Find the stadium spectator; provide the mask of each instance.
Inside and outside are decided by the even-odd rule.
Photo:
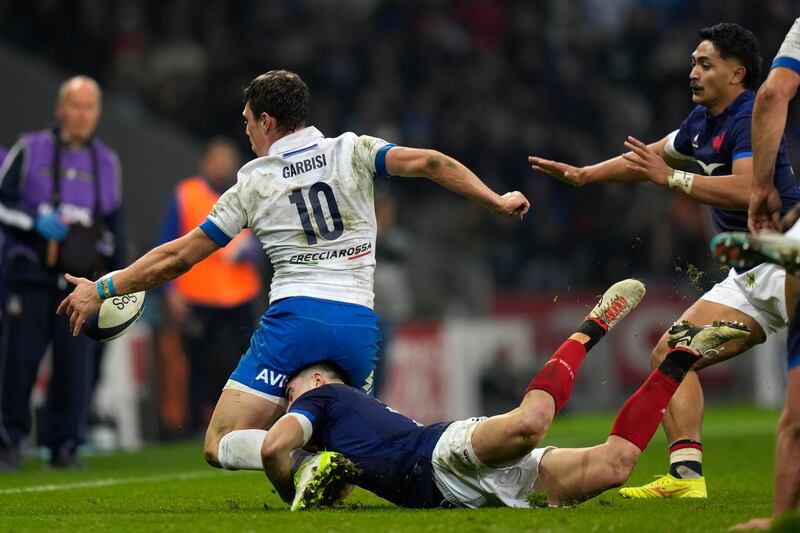
[[[590,448],[535,448],[545,435],[554,417],[569,399],[575,378],[588,351],[639,303],[645,292],[642,282],[627,279],[610,287],[574,334],[563,343],[526,388],[519,407],[502,415],[422,426],[344,383],[343,375],[334,366],[318,365],[301,370],[287,385],[288,411],[266,434],[262,448],[264,470],[284,501],[291,502],[293,511],[324,504],[337,497],[344,481],[351,476],[353,482],[396,504],[405,507],[530,507],[532,490],[544,495],[538,505],[567,506],[579,503],[626,481],[640,456],[657,429],[668,402],[692,364],[727,340],[747,336],[746,326],[722,322],[700,327],[684,322],[669,329],[670,353],[622,408],[605,443]],[[307,444],[329,452],[316,461],[309,461],[292,477],[290,452]]]
[[[689,81],[695,108],[676,131],[648,146],[630,135],[624,144],[631,152],[599,164],[580,168],[536,157],[529,158],[533,168],[575,186],[604,182],[633,182],[648,181],[711,206],[714,225],[717,232],[747,230],[747,216],[744,210],[749,199],[753,170],[751,138],[751,116],[761,63],[755,36],[749,31],[733,23],[721,23],[700,31],[701,41],[693,52]],[[753,333],[746,338],[726,345],[724,351],[703,359],[689,374],[672,400],[663,423],[669,442],[670,472],[643,487],[628,487],[620,490],[621,496],[633,498],[706,498],[707,490],[702,468],[703,450],[701,440],[703,393],[696,371],[740,354],[786,326],[800,283],[773,265],[762,265],[746,272],[730,271],[726,279],[718,283],[685,311],[680,319],[698,323],[719,319],[745,323]],[[784,137],[773,180],[782,200],[784,212],[798,202],[798,188],[789,160]],[[668,336],[664,334],[651,354],[651,367],[658,367],[668,351]],[[698,173],[678,170],[696,162]]]
[[[2,395],[0,402],[0,469],[15,470],[23,464],[19,446],[32,427],[29,400],[39,364],[48,347],[52,347],[52,370],[43,419],[39,421],[44,444],[50,451],[50,465],[55,468],[81,466],[75,452],[84,439],[88,415],[95,344],[87,337],[70,335],[69,323],[54,314],[58,304],[69,292],[63,272],[77,272],[94,277],[124,266],[125,243],[122,231],[121,194],[121,169],[116,153],[93,135],[101,114],[101,89],[94,79],[78,76],[67,80],[60,86],[56,106],[57,123],[52,127],[22,135],[7,157],[0,176],[0,222],[7,237],[5,280],[7,293],[6,312],[0,344],[0,367],[2,371]]]
[[[225,248],[214,253],[194,268],[167,286],[164,294],[167,310],[180,329],[183,348],[189,362],[189,393],[190,427],[192,432],[205,430],[212,410],[229,374],[249,345],[249,340],[255,325],[254,301],[261,293],[261,279],[255,263],[263,258],[259,243],[250,230],[241,233]],[[201,224],[224,192],[235,183],[237,170],[241,164],[241,156],[237,145],[225,138],[214,138],[206,145],[200,165],[200,174],[181,181],[170,201],[159,237],[159,244],[169,242],[186,234]]]
[[[205,455],[210,465],[232,469],[261,470],[261,445],[265,431],[284,412],[286,376],[312,362],[333,358],[348,374],[353,385],[371,392],[379,334],[372,308],[375,237],[374,176],[425,177],[480,204],[497,215],[522,219],[530,204],[518,191],[497,195],[461,163],[434,150],[399,147],[377,138],[346,133],[336,138],[325,138],[317,128],[308,125],[310,93],[307,86],[297,74],[282,69],[256,76],[245,91],[244,112],[245,130],[256,158],[239,171],[237,184],[220,197],[203,223],[185,235],[150,251],[129,267],[104,280],[91,281],[66,274],[66,279],[77,286],[57,310],[69,317],[74,335],[78,335],[87,317],[107,298],[157,286],[174,279],[228,243],[246,226],[256,233],[275,270],[270,291],[270,305],[252,338],[250,346],[221,393],[206,434]]]

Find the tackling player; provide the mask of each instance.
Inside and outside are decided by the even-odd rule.
[[[98,310],[104,298],[152,288],[175,278],[230,241],[246,226],[258,237],[275,270],[270,291],[270,305],[239,364],[223,389],[209,425],[205,441],[205,458],[211,465],[231,469],[262,470],[260,450],[266,429],[285,411],[285,381],[293,372],[318,360],[332,360],[345,370],[349,383],[369,393],[378,342],[377,316],[372,310],[376,228],[373,192],[374,176],[425,177],[482,205],[494,213],[522,219],[530,205],[519,191],[498,196],[461,163],[436,151],[399,147],[377,138],[349,133],[329,139],[313,126],[307,126],[310,94],[299,75],[280,69],[256,77],[245,91],[243,115],[247,134],[257,158],[240,169],[237,183],[221,196],[205,222],[188,234],[154,249],[127,268],[116,273],[106,283],[66,276],[77,287],[61,304],[57,312],[69,315],[73,334],[77,336],[87,316]]]
[[[531,490],[545,493],[549,506],[574,505],[624,482],[657,429],[669,399],[696,359],[729,339],[746,337],[748,333],[743,325],[723,323],[699,327],[686,323],[674,325],[668,333],[670,350],[665,359],[621,409],[606,443],[587,448],[537,448],[553,418],[569,399],[576,374],[588,351],[617,323],[638,305],[646,290],[638,280],[625,280],[610,287],[577,331],[564,342],[526,388],[520,407],[502,415],[422,426],[355,389],[342,384],[342,376],[323,364],[304,369],[288,383],[289,411],[268,432],[262,450],[264,470],[282,498],[298,510],[324,505],[338,494],[347,461],[334,459],[307,477],[301,469],[296,487],[290,469],[290,451],[307,444],[344,455],[358,470],[351,481],[402,507],[456,506],[473,508],[491,506],[528,507]]]
[[[580,168],[536,157],[528,158],[533,168],[576,186],[592,183],[649,181],[689,196],[710,206],[716,231],[744,231],[747,227],[747,214],[753,171],[751,136],[751,117],[755,95],[752,90],[758,80],[761,61],[753,33],[735,24],[721,23],[700,31],[701,41],[692,54],[689,80],[693,100],[697,105],[676,131],[649,146],[630,136],[624,144],[631,152],[599,164]],[[695,366],[695,370],[726,360],[764,341],[768,335],[784,327],[796,299],[797,280],[775,265],[764,264],[747,273],[731,270],[727,278],[717,284],[683,313],[680,319],[702,324],[718,319],[745,323],[752,332],[750,336],[730,343],[712,357],[704,358]],[[672,400],[663,423],[670,445],[670,469],[668,474],[645,486],[622,488],[619,494],[631,498],[707,497],[702,468],[701,430],[703,413],[703,393],[695,371],[691,371]],[[772,181],[786,211],[798,202],[798,189],[788,158],[785,139],[778,133],[780,143]],[[651,354],[651,366],[658,366],[668,351],[668,338],[665,334]],[[694,161],[703,173],[687,172],[679,169]]]
[[[754,159],[753,187],[749,208],[749,227],[753,233],[763,230],[782,230],[779,216],[781,204],[780,197],[773,184],[772,175],[787,117],[789,103],[795,96],[800,85],[800,18],[798,18],[788,33],[774,61],[769,76],[758,92],[754,109],[752,130]],[[755,519],[738,525],[737,529],[766,529],[782,514],[797,508],[800,503],[800,314],[796,306],[789,326],[788,345],[788,376],[784,410],[778,423],[772,517]],[[788,237],[771,233],[758,235],[738,234],[719,235],[712,242],[712,250],[726,260],[741,261],[756,258],[758,262],[765,260],[782,264],[793,275],[800,275],[800,224],[795,223],[787,233]],[[784,228],[793,223],[787,220]]]

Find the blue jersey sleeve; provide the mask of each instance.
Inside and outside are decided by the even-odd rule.
[[[317,434],[319,429],[324,424],[326,411],[329,404],[338,398],[336,392],[331,386],[321,386],[308,391],[294,401],[287,413],[301,416],[309,421],[312,429],[310,437]]]
[[[748,113],[737,117],[735,121],[729,130],[731,151],[731,165],[738,159],[752,157],[752,148],[751,123],[752,115]]]

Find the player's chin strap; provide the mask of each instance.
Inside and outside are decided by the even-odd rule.
[[[691,191],[694,174],[676,169],[670,169],[670,172],[668,176],[668,184],[670,189],[680,189],[688,195]]]

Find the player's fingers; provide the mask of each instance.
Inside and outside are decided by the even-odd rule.
[[[640,157],[644,158],[648,156],[648,153],[646,149],[626,141],[624,144],[626,148],[627,148]]]
[[[636,138],[632,136],[628,136],[628,142],[629,142],[638,147],[647,150],[648,146],[644,143]]]
[[[56,311],[56,314],[59,315],[63,314],[68,309],[70,301],[71,295],[65,298],[59,305]]]
[[[85,318],[81,312],[75,312],[71,321],[72,330],[73,336],[78,336],[85,320]]]

